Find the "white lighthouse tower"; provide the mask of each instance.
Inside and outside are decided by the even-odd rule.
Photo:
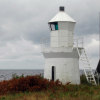
[[[50,80],[59,80],[64,84],[68,82],[71,82],[71,84],[80,84],[80,80],[79,65],[79,57],[77,49],[73,46],[74,42],[73,44],[74,39],[73,41],[74,33],[73,35],[75,24],[76,23],[74,19],[72,19],[69,15],[65,13],[64,8],[65,7],[60,7],[59,9],[59,13],[53,18],[48,22],[50,29],[51,33],[50,34],[50,47],[46,48],[43,48],[43,51],[42,51],[45,58],[45,63],[44,74],[44,78],[46,78]]]

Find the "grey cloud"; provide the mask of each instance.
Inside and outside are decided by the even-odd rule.
[[[5,46],[5,48],[7,48],[6,46],[8,42],[10,42],[15,45],[16,45],[15,41],[20,41],[20,45],[22,43],[20,40],[22,36],[25,40],[30,41],[32,41],[33,44],[40,44],[42,40],[43,37],[43,39],[45,38],[48,40],[50,40],[50,31],[48,25],[48,21],[57,13],[59,9],[57,8],[61,5],[64,5],[66,8],[66,12],[73,18],[77,21],[76,27],[75,30],[75,34],[81,36],[87,36],[91,34],[98,34],[98,14],[100,11],[100,0],[68,0],[46,0],[40,1],[42,0],[0,0],[0,47]],[[25,54],[19,55],[20,54],[6,56],[7,59],[7,57],[10,59],[15,59],[19,58],[20,59],[25,58],[26,60],[26,62],[23,61],[18,64],[18,66],[23,65],[21,66],[27,65],[28,61],[27,55],[28,55],[31,57],[31,55],[35,56],[32,58],[35,62],[36,61],[35,59],[36,55],[40,56],[41,56],[40,59],[37,61],[38,65],[32,62],[31,61],[30,66],[34,65],[39,66],[39,65],[43,65],[43,59],[41,62],[42,57],[40,54],[41,53],[36,53],[36,51],[32,51],[35,52],[30,54],[30,53],[23,55]],[[16,65],[16,62],[13,62],[13,65],[9,64],[12,62],[7,62],[7,64],[1,63],[0,61],[0,65],[3,65],[7,67],[7,65],[12,66]],[[20,49],[20,46],[19,47]],[[26,49],[26,46],[25,47]],[[24,53],[24,50],[23,51]]]
[[[53,2],[53,0],[45,0],[42,2],[39,1],[41,0],[16,0],[18,1],[8,0],[10,1],[4,0],[6,1],[0,1],[0,19],[1,23],[0,24],[1,28],[0,29],[2,30],[0,34],[2,35],[3,34],[0,38],[5,41],[10,40],[17,38],[19,39],[20,35],[21,35],[27,38],[27,39],[31,39],[33,41],[38,42],[38,39],[43,36],[45,35],[49,37],[49,32],[47,22],[58,12],[58,8],[57,1]],[[71,4],[67,6],[67,1],[65,7],[66,5],[66,10],[77,22],[75,31],[78,35],[83,34],[89,34],[98,33],[98,14],[100,7],[98,4],[100,3],[100,1],[98,0],[94,1],[86,0],[85,1],[81,0],[73,1],[72,0],[68,3]],[[58,0],[59,6],[62,0]],[[33,35],[33,40],[32,38]]]

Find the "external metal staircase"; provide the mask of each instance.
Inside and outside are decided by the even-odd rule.
[[[80,60],[82,63],[82,64],[86,78],[88,82],[94,85],[97,85],[93,71],[90,64],[89,59],[84,48],[83,47],[83,40],[80,42],[79,41],[78,39],[77,41],[77,46],[76,46],[79,56]],[[79,43],[81,43],[82,43],[82,45],[80,48]]]

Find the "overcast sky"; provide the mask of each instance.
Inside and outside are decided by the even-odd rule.
[[[96,68],[99,57],[99,48],[98,50],[99,42],[99,20],[100,4],[100,0],[0,0],[0,69],[43,69],[44,67],[44,60],[43,56],[41,52],[41,45],[40,47],[41,42],[44,37],[48,40],[49,38],[50,33],[48,25],[48,21],[57,13],[59,8],[58,7],[63,5],[66,7],[66,11],[71,17],[77,21],[74,34],[76,35],[74,36],[83,36],[84,38],[85,46],[86,50],[91,62],[92,68]]]

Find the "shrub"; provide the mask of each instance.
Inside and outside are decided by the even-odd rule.
[[[33,92],[38,91],[46,91],[44,90],[48,91],[46,90],[52,91],[53,94],[57,93],[55,92],[60,92],[62,91],[64,93],[69,93],[71,96],[71,92],[72,94],[74,93],[73,97],[74,96],[76,96],[79,94],[77,93],[78,91],[80,95],[81,92],[79,91],[82,91],[89,94],[93,94],[93,89],[95,88],[97,90],[99,90],[100,88],[99,86],[97,89],[94,87],[92,85],[93,88],[90,87],[90,85],[86,85],[88,84],[86,79],[85,76],[81,76],[81,83],[83,84],[79,85],[71,85],[70,82],[65,84],[66,85],[62,85],[62,83],[58,80],[54,82],[55,81],[44,79],[43,77],[39,76],[25,76],[27,77],[21,76],[23,77],[14,77],[10,80],[2,81],[0,83],[0,95],[2,95],[10,93],[25,92],[29,92],[29,91]]]
[[[47,80],[48,79],[44,79],[40,76],[27,76],[25,77],[13,78],[13,79],[5,81],[0,82],[0,94],[3,95],[1,94],[13,93],[18,92],[33,91],[38,91],[50,89],[55,90],[53,89],[62,85],[62,84],[58,79],[56,82]]]
[[[23,73],[21,76],[20,76],[15,73],[13,74],[12,75],[12,79],[16,79],[15,78],[17,79],[25,76],[24,75]]]
[[[89,84],[87,81],[86,76],[85,75],[81,75],[80,78],[81,84]]]

